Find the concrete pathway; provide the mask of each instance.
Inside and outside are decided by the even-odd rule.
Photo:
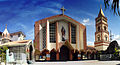
[[[28,64],[31,65],[49,65],[47,64],[52,65],[120,65],[120,61],[104,61],[92,60],[89,60],[85,61],[74,61],[60,62],[36,62],[33,64]]]

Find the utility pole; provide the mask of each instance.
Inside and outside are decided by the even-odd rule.
[[[112,41],[112,37],[115,35],[112,35],[111,29],[110,31],[110,42]]]

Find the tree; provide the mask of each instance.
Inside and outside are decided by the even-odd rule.
[[[120,16],[119,9],[119,0],[108,0],[104,0],[105,9],[107,9],[110,5],[111,7],[111,9],[115,12],[113,13]],[[112,1],[112,3],[110,2]]]
[[[6,50],[8,49],[7,46],[3,46],[3,48],[0,48],[0,53],[1,51],[0,56],[2,60],[0,61],[4,62],[2,61],[6,62]]]

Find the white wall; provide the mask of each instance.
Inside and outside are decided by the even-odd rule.
[[[24,40],[24,35],[20,34],[20,37],[17,36],[19,35],[13,35],[13,37],[11,37],[12,42],[13,41],[17,41]]]
[[[49,37],[50,39],[49,34],[49,21],[47,19],[47,49],[50,50],[51,50],[50,46],[50,42]]]
[[[99,44],[94,44],[97,45],[106,44],[104,45],[95,47],[95,49],[100,50],[106,50],[108,46],[104,46],[106,45],[110,45],[106,43],[103,43]]]

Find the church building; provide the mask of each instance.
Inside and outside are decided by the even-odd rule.
[[[43,58],[46,60],[72,60],[76,58],[76,57],[80,55],[74,53],[77,53],[76,50],[79,52],[81,50],[86,50],[86,44],[87,46],[86,39],[86,27],[84,25],[77,21],[66,15],[64,15],[64,10],[65,12],[64,6],[62,9],[61,7],[62,13],[62,14],[57,15],[45,18],[35,22],[34,29],[35,36],[34,45],[36,50],[41,52],[37,53],[35,53],[36,59],[37,60]]]
[[[98,15],[98,17],[94,20],[96,21],[96,25],[94,26],[96,26],[95,39],[94,46],[95,44],[95,49],[98,50],[106,50],[109,45],[109,35],[108,28],[107,19],[104,14],[102,10],[102,9],[101,7]]]
[[[8,31],[7,26],[6,24],[5,30],[2,32],[0,32],[0,48],[3,48],[5,45],[9,50],[8,54],[9,53],[8,56],[11,56],[9,54],[12,53],[14,58],[14,60],[15,62],[22,61],[24,60],[26,64],[27,62],[27,60],[34,60],[34,46],[32,42],[32,40],[24,40],[25,35],[21,32],[19,32],[11,33],[11,35]],[[1,56],[0,58],[0,62],[2,60]],[[1,55],[1,51],[0,49],[0,53]]]

